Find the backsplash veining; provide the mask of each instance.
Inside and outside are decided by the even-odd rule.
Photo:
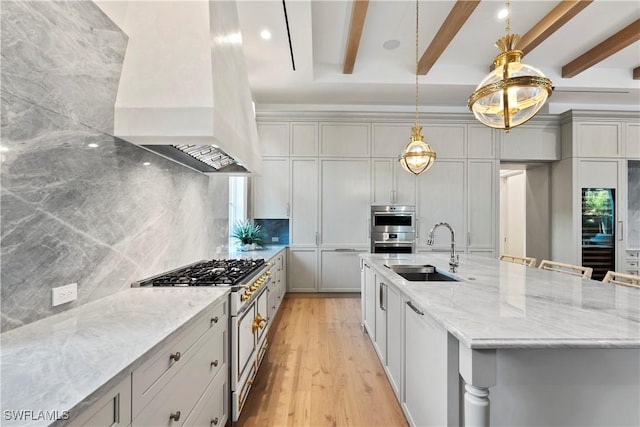
[[[227,240],[228,178],[221,176],[210,177],[193,171],[112,136],[114,103],[122,61],[127,41],[126,37],[93,2],[18,2],[2,1],[2,73],[1,110],[2,144],[0,178],[1,216],[1,330],[5,331],[107,295],[129,286],[132,281],[201,259],[214,257],[217,246],[225,245]],[[78,282],[78,301],[51,308],[51,288]]]

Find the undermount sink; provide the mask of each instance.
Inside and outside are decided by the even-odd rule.
[[[390,269],[408,281],[435,282],[453,281],[456,282],[459,280],[445,274],[440,273],[434,266],[430,265],[404,264],[396,264],[389,265],[385,264],[386,267]]]

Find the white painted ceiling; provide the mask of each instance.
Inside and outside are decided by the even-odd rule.
[[[244,50],[252,93],[258,109],[304,108],[344,110],[356,108],[410,111],[414,108],[415,84],[415,2],[402,0],[370,0],[353,75],[342,74],[352,6],[351,0],[286,0],[296,71],[292,69],[282,0],[238,0],[238,7]],[[523,58],[524,63],[537,67],[553,82],[555,89],[545,110],[556,114],[571,109],[607,108],[640,111],[640,80],[632,80],[632,70],[640,65],[640,41],[635,43],[570,79],[560,77],[563,66],[625,27],[640,18],[640,0],[596,0]],[[499,51],[493,44],[505,34],[505,22],[497,18],[497,12],[505,6],[503,1],[483,0],[427,75],[419,77],[421,111],[466,111],[467,98],[489,70],[489,66]],[[420,0],[420,18],[419,57],[423,53],[451,10],[454,0]],[[511,32],[523,35],[557,5],[557,1],[511,0]],[[396,50],[384,50],[383,42],[396,39],[401,43]],[[260,31],[271,30],[271,40],[260,39]]]

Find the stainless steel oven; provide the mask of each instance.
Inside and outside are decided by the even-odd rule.
[[[371,253],[415,253],[415,206],[407,205],[375,205],[371,207]]]

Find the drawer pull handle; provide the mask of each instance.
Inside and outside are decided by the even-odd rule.
[[[219,363],[218,360],[213,361],[211,363],[211,367],[217,367]]]
[[[176,411],[176,413],[172,413],[170,416],[170,420],[177,421],[180,419],[181,413],[180,411]]]
[[[219,316],[216,316],[212,318],[211,321],[212,325],[214,323],[218,323],[219,318],[217,317]]]
[[[171,354],[170,356],[170,360],[179,361],[181,357],[181,353],[179,352],[174,353],[176,354]]]
[[[211,425],[217,425],[219,421],[220,420],[216,417],[217,418],[212,419],[210,422]]]
[[[411,301],[407,301],[406,304],[416,313],[422,316],[424,315],[424,312],[420,310],[416,307],[415,306]]]

